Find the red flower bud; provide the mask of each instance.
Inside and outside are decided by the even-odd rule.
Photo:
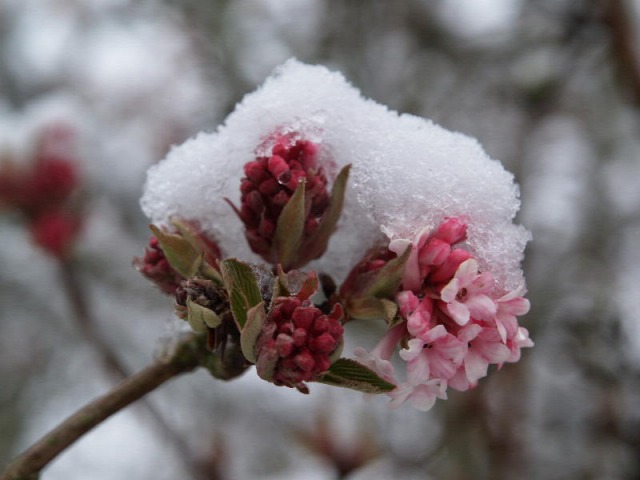
[[[344,330],[340,322],[343,315],[341,306],[337,303],[330,314],[326,315],[308,301],[294,296],[276,298],[268,315],[267,321],[257,344],[258,369],[262,368],[264,358],[270,363],[275,360],[272,383],[305,389],[303,382],[316,380],[328,370],[331,364],[330,356],[340,344]]]
[[[316,162],[318,147],[308,140],[292,140],[289,136],[277,135],[270,153],[258,157],[244,165],[245,178],[241,180],[241,206],[236,211],[245,226],[246,237],[252,250],[263,257],[267,261],[274,264],[280,262],[274,246],[274,237],[280,215],[302,180],[305,180],[305,201],[306,215],[302,243],[315,232],[330,203],[330,196],[327,190],[327,179],[322,168],[318,168]]]
[[[31,220],[30,229],[34,243],[42,248],[51,255],[61,258],[65,257],[68,253],[80,230],[81,222],[79,218],[67,212],[54,210],[42,214]]]
[[[164,254],[156,237],[152,236],[149,241],[149,245],[142,258],[138,257],[134,258],[133,264],[142,275],[159,287],[162,292],[173,296],[184,278],[171,267]]]

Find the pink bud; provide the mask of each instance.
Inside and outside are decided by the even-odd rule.
[[[465,261],[473,257],[468,251],[458,248],[452,250],[450,254],[442,265],[434,268],[430,278],[431,282],[436,283],[448,283],[453,277],[459,266]]]
[[[294,361],[297,367],[301,369],[304,372],[310,372],[316,364],[312,355],[308,350],[305,350],[300,353],[294,357]]]
[[[301,307],[295,310],[292,316],[292,319],[297,328],[301,328],[306,330],[310,328],[314,319],[317,314],[317,309],[314,307],[309,307],[305,308]]]
[[[452,245],[462,241],[466,239],[467,225],[458,218],[456,217],[447,218],[443,223],[442,222],[433,234],[433,237],[441,240]]]
[[[279,357],[285,357],[289,356],[292,352],[294,348],[294,340],[291,336],[281,333],[277,337],[275,342]]]
[[[268,163],[268,169],[271,174],[276,178],[278,182],[282,184],[286,184],[290,180],[291,176],[291,172],[288,165],[283,158],[277,155],[274,155],[269,158]]]
[[[442,264],[450,254],[451,248],[450,244],[447,242],[437,238],[432,238],[427,243],[419,252],[419,266],[433,266]]]
[[[309,341],[309,347],[311,351],[320,353],[329,354],[336,348],[337,342],[335,338],[329,333],[325,333]]]

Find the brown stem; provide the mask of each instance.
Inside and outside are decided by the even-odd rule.
[[[5,472],[0,476],[0,480],[32,480],[37,479],[41,470],[63,451],[85,434],[110,416],[144,396],[172,378],[195,369],[201,362],[201,344],[196,337],[187,337],[171,357],[154,363],[115,386],[111,391],[89,403],[67,418],[58,426],[45,435],[28,449],[11,462]]]
[[[109,345],[104,340],[98,329],[95,321],[88,306],[84,290],[78,280],[76,271],[70,260],[61,260],[60,265],[60,272],[62,281],[62,285],[68,298],[73,316],[83,337],[100,357],[102,364],[113,379],[118,382],[128,377],[130,373]]]
[[[625,78],[633,95],[636,106],[640,106],[640,59],[638,55],[636,38],[633,24],[633,20],[630,9],[625,0],[605,0],[604,22],[610,30],[611,45],[613,57],[617,64],[619,70]]]
[[[77,272],[71,259],[60,259],[60,271],[63,287],[66,293],[75,320],[82,335],[98,355],[105,370],[115,381],[119,382],[129,377],[130,372],[98,330],[96,322],[88,306],[86,293],[78,279]],[[205,480],[211,478],[211,470],[196,459],[193,455],[185,441],[180,437],[166,421],[164,417],[150,402],[143,400],[142,405],[165,438],[170,442],[181,457],[185,466],[194,479]]]

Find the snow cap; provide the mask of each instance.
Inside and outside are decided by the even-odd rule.
[[[520,265],[530,233],[512,221],[519,207],[519,192],[512,175],[497,161],[490,158],[475,139],[445,129],[428,120],[413,115],[401,114],[362,96],[343,76],[324,67],[307,65],[292,59],[276,69],[259,89],[245,96],[215,133],[203,133],[172,149],[163,161],[149,169],[141,206],[153,223],[166,225],[172,216],[198,221],[207,232],[213,234],[226,254],[248,261],[259,261],[244,240],[242,223],[225,201],[225,197],[238,205],[244,164],[269,151],[268,138],[277,132],[312,141],[320,147],[319,160],[332,179],[343,165],[352,164],[343,214],[325,255],[310,267],[328,273],[340,281],[368,248],[377,242],[403,238],[410,239],[423,228],[435,228],[445,217],[461,217],[468,225],[467,247],[478,260],[481,270],[491,270],[498,289],[506,291],[525,285]]]

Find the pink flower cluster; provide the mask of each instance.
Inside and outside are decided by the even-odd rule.
[[[521,289],[506,293],[497,291],[491,272],[480,272],[477,260],[460,245],[466,238],[467,225],[460,218],[448,218],[432,232],[424,230],[418,233],[412,242],[405,240],[394,240],[388,248],[399,255],[411,247],[402,281],[402,286],[396,297],[402,322],[389,330],[379,344],[370,353],[360,347],[355,351],[357,359],[397,386],[390,394],[392,406],[398,406],[409,400],[415,408],[425,411],[433,406],[437,398],[445,399],[447,386],[462,391],[473,387],[486,375],[490,364],[499,365],[520,360],[520,348],[533,346],[526,329],[518,325],[517,316],[526,314],[530,306]],[[398,345],[402,346],[399,353],[407,368],[406,381],[397,381],[390,359]]]

